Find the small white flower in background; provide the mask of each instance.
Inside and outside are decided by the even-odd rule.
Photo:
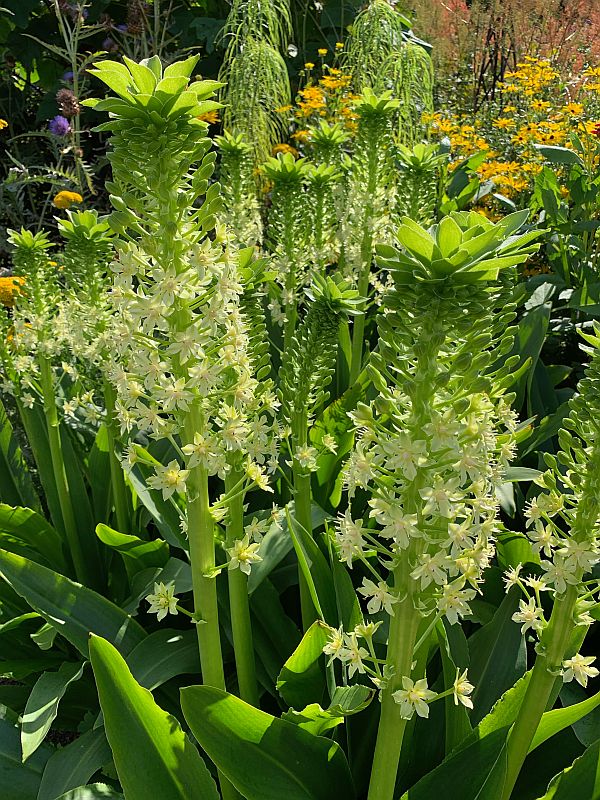
[[[241,540],[236,540],[231,548],[227,548],[227,552],[230,557],[229,568],[231,570],[239,567],[246,576],[250,574],[252,564],[258,562],[262,561],[262,558],[257,552],[260,546],[258,543],[250,543],[250,538],[247,533]]]
[[[422,554],[419,558],[419,565],[409,575],[416,581],[420,579],[421,583],[421,590],[425,589],[433,582],[438,585],[444,585],[447,579],[446,569],[449,563],[448,557],[444,551],[438,550],[433,556],[427,553]]]
[[[191,468],[201,465],[207,468],[216,455],[216,449],[214,440],[210,437],[206,437],[197,431],[194,435],[194,441],[182,447],[182,451],[188,458],[187,465]]]
[[[461,674],[457,669],[457,675],[453,687],[453,695],[455,705],[459,705],[459,703],[468,708],[473,708],[473,703],[470,696],[474,689],[474,686],[467,680],[467,669]]]
[[[362,596],[371,598],[367,604],[367,610],[372,614],[377,613],[382,607],[390,616],[394,616],[393,604],[398,602],[398,597],[390,592],[387,583],[381,581],[377,584],[373,581],[369,579],[363,578],[363,586],[357,590]]]
[[[400,469],[407,480],[414,480],[417,473],[417,469],[426,463],[427,449],[426,441],[421,440],[413,441],[408,434],[402,433],[397,436],[389,440],[384,444],[383,448],[388,458],[388,468],[393,469]]]
[[[269,523],[268,519],[261,520],[259,521],[257,517],[253,517],[250,523],[244,526],[244,533],[248,535],[250,539],[258,543],[261,542],[267,530]]]
[[[358,638],[354,632],[345,636],[345,647],[340,651],[339,656],[342,661],[348,664],[348,674],[351,679],[357,670],[361,674],[366,672],[362,659],[369,658],[369,652],[363,647],[359,645]]]
[[[537,606],[534,598],[530,598],[527,603],[523,600],[519,600],[520,611],[513,613],[512,620],[516,622],[522,623],[521,629],[521,633],[525,634],[527,630],[531,629],[538,633],[544,628],[543,610]]]
[[[566,562],[561,555],[555,554],[553,562],[543,560],[540,562],[542,567],[545,571],[545,579],[547,583],[553,585],[558,594],[563,594],[566,590],[567,584],[574,585],[578,583],[577,568],[572,562]]]
[[[355,626],[354,632],[358,637],[371,640],[377,630],[383,623],[383,621],[375,622],[370,621],[366,623],[362,622]]]
[[[315,471],[317,467],[317,463],[318,451],[313,447],[305,444],[304,446],[298,447],[294,453],[294,459],[299,463],[302,468],[307,469],[311,471]]]
[[[510,569],[504,572],[503,579],[505,586],[506,590],[510,589],[513,586],[518,584],[520,580],[520,574],[523,566],[520,562],[516,567]]]
[[[35,402],[34,397],[29,393],[25,393],[21,398],[21,402],[24,407],[29,409],[33,408]]]
[[[419,489],[419,493],[426,504],[423,510],[425,516],[436,513],[443,517],[450,518],[452,515],[454,504],[462,499],[462,495],[459,489],[460,485],[459,478],[445,479],[439,476],[434,479],[433,486]]]
[[[476,597],[476,591],[472,589],[463,589],[460,583],[456,583],[450,584],[446,584],[442,589],[442,593],[437,602],[437,607],[439,611],[445,615],[451,625],[457,624],[460,617],[469,616],[471,613],[469,602]]]
[[[269,481],[268,477],[261,466],[255,462],[250,461],[246,467],[246,474],[261,490],[273,493],[273,489],[269,485]]]
[[[322,651],[325,654],[330,656],[328,666],[330,666],[335,659],[340,656],[340,654],[344,647],[344,638],[343,627],[341,626],[338,628],[329,627],[329,638],[327,643],[323,646]]]
[[[532,547],[532,551],[537,554],[542,552],[548,557],[552,557],[553,547],[555,547],[558,543],[551,526],[544,526],[541,524],[535,526],[535,530],[528,532],[528,536],[533,543]]]
[[[428,718],[429,714],[429,709],[428,702],[436,697],[436,693],[428,689],[426,678],[413,682],[408,676],[402,676],[402,683],[403,688],[396,691],[392,694],[394,701],[400,705],[400,716],[404,719],[411,719],[416,711],[419,717]]]
[[[544,578],[535,576],[530,576],[524,579],[525,584],[536,592],[549,591],[549,588]]]
[[[154,594],[147,595],[145,599],[150,604],[149,613],[156,613],[159,621],[165,618],[168,613],[175,615],[177,614],[177,606],[178,600],[175,594],[175,583],[172,581],[167,584],[162,582],[154,584]]]
[[[598,554],[598,548],[595,542],[591,541],[578,541],[575,539],[571,538],[566,541],[565,546],[560,548],[557,552],[565,558],[565,564],[570,568],[580,567],[584,573],[589,572],[596,563],[600,560]]]
[[[353,521],[348,509],[343,516],[339,517],[336,521],[338,528],[335,535],[337,545],[339,549],[339,557],[341,561],[345,562],[349,568],[352,568],[352,558],[362,554],[365,541],[362,535],[363,529],[359,521]]]
[[[593,656],[585,657],[578,653],[571,658],[562,662],[563,670],[563,682],[569,682],[574,679],[584,687],[587,687],[588,678],[594,678],[599,674],[599,670],[591,665],[596,659]]]
[[[322,443],[323,447],[330,451],[331,453],[336,454],[337,450],[337,444],[333,436],[329,434],[325,434],[322,439]]]
[[[148,478],[147,483],[152,488],[162,491],[163,499],[167,500],[176,492],[183,492],[185,489],[185,483],[189,474],[189,470],[181,469],[177,461],[173,459],[167,466],[159,465],[155,465],[155,475]]]

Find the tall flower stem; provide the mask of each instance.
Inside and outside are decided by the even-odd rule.
[[[386,664],[390,672],[390,677],[387,685],[382,692],[381,711],[368,795],[368,800],[394,800],[396,779],[407,721],[400,716],[399,708],[393,697],[394,692],[402,687],[402,677],[410,676],[413,670],[414,652],[417,636],[423,617],[415,607],[412,593],[415,585],[410,575],[411,565],[422,551],[423,539],[415,539],[403,554],[394,570],[394,587],[401,598],[391,619]],[[417,437],[431,417],[435,378],[437,370],[437,349],[444,338],[444,329],[434,304],[430,317],[425,319],[415,350],[419,352],[414,383],[416,388],[412,397],[412,417],[407,423],[408,430]],[[419,527],[423,525],[422,502],[419,491],[423,487],[424,475],[419,468],[404,497],[405,510],[409,513],[416,513]]]
[[[363,356],[363,343],[366,318],[370,276],[373,252],[373,241],[372,230],[374,209],[372,201],[367,200],[362,221],[363,234],[360,247],[361,269],[358,281],[358,289],[360,297],[364,298],[362,314],[356,316],[353,323],[352,346],[350,373],[350,386],[355,383],[361,371]],[[369,159],[368,182],[366,193],[367,198],[372,198],[377,188],[377,178],[378,174],[376,152],[372,153]]]
[[[225,688],[218,615],[218,606],[216,580],[214,576],[215,559],[214,524],[210,511],[207,471],[202,465],[191,468],[186,484],[189,553],[191,565],[195,614],[202,621],[197,624],[197,631],[203,680],[205,684],[221,689]],[[203,430],[202,416],[197,404],[191,407],[184,420],[184,435],[187,442],[193,442],[195,433]]]
[[[114,388],[105,380],[104,387],[104,394],[106,413],[106,424],[112,491],[118,530],[128,534],[130,525],[129,505],[123,470],[119,461],[116,450],[116,444],[117,440],[115,418],[115,406],[116,394]]]
[[[303,534],[312,538],[312,507],[311,476],[309,471],[302,467],[294,456],[293,461],[293,487],[295,514],[295,519]],[[298,574],[301,608],[301,613],[303,629],[307,630],[317,618],[316,610],[304,575],[299,565]],[[292,425],[292,451],[296,452],[298,448],[306,445],[308,440],[308,414],[305,407],[295,413]]]
[[[514,725],[509,736],[507,748],[507,772],[504,785],[502,800],[509,800],[543,714],[547,709],[557,678],[557,672],[565,655],[574,626],[573,615],[578,594],[576,587],[570,585],[564,595],[555,601],[549,624],[542,637],[540,644],[540,653],[537,657],[526,692]]]
[[[187,514],[189,553],[191,567],[195,617],[198,621],[196,625],[203,683],[224,690],[225,686],[218,613],[218,601],[216,579],[214,575],[215,559],[214,524],[210,509],[207,472],[203,466],[199,465],[191,469],[186,483],[187,495]],[[191,407],[185,418],[184,427],[184,436],[187,442],[193,442],[195,432],[203,430],[202,415],[197,404]],[[240,795],[230,782],[219,772],[219,783],[223,800],[239,800]]]
[[[258,706],[258,692],[252,633],[247,577],[239,568],[228,571],[229,598],[234,651],[240,696],[245,701],[253,705]],[[227,493],[234,491],[235,496],[228,503],[228,522],[226,530],[226,546],[231,548],[236,540],[241,540],[244,535],[243,509],[244,505],[244,492],[235,493],[234,488],[244,477],[243,472],[231,469],[225,479],[225,488]]]
[[[43,397],[44,411],[53,472],[63,521],[64,531],[67,540],[77,579],[86,586],[95,586],[96,582],[86,560],[78,530],[77,524],[65,468],[52,374],[52,368],[48,359],[42,356],[39,360],[40,374],[40,381]]]
[[[401,676],[410,674],[413,660],[413,650],[421,618],[420,614],[414,609],[412,596],[408,594],[404,600],[396,606],[395,613],[390,622],[387,663],[394,665],[395,673],[382,693],[381,712],[367,800],[394,800],[397,771],[404,735],[408,721],[400,717],[399,708],[392,695],[401,685]],[[398,574],[398,579],[402,582],[402,577]]]

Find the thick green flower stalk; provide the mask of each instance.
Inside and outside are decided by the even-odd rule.
[[[391,218],[390,213],[393,194],[392,118],[399,102],[392,99],[388,91],[379,96],[366,88],[356,108],[358,123],[355,147],[348,182],[347,212],[342,227],[342,237],[344,245],[344,269],[356,280],[359,293],[364,300],[363,313],[355,318],[352,336],[352,353],[350,375],[351,384],[357,379],[362,367],[365,322],[375,241],[387,241]]]
[[[259,700],[248,593],[248,578],[253,563],[261,560],[260,544],[269,522],[253,518],[249,524],[244,523],[245,498],[250,487],[248,477],[261,489],[270,492],[267,476],[278,468],[278,445],[279,431],[274,419],[279,404],[273,391],[268,338],[263,309],[266,259],[253,259],[253,250],[249,248],[239,253],[239,273],[244,292],[240,299],[240,308],[245,324],[248,370],[227,400],[225,421],[235,420],[239,442],[228,446],[225,482],[227,506],[225,548],[228,555],[228,583],[232,633],[240,698],[256,706]]]
[[[113,170],[111,223],[118,234],[118,258],[113,264],[114,282],[112,297],[119,322],[115,331],[114,349],[119,359],[111,374],[117,393],[116,411],[124,434],[143,431],[153,439],[168,439],[180,456],[164,466],[159,464],[147,482],[167,500],[185,494],[185,512],[175,503],[182,516],[182,528],[187,534],[192,572],[194,600],[203,679],[206,684],[224,688],[216,583],[214,522],[233,495],[265,480],[263,429],[272,423],[267,411],[262,425],[254,429],[247,419],[255,404],[269,405],[267,394],[260,393],[247,350],[249,334],[239,301],[243,290],[239,272],[240,258],[224,228],[215,227],[215,215],[220,211],[219,184],[207,185],[216,161],[199,115],[218,106],[210,99],[217,85],[211,82],[190,81],[196,57],[162,68],[158,58],[137,64],[99,63],[94,73],[119,95],[94,103],[97,110],[108,111],[112,119],[101,127],[112,132],[110,158]],[[209,502],[208,478],[215,474],[227,480],[234,458],[240,458],[241,478],[213,510]]]
[[[323,275],[327,265],[335,262],[339,254],[339,241],[338,237],[339,217],[339,202],[343,175],[335,166],[322,164],[318,166],[310,164],[306,171],[306,179],[308,210],[309,217],[311,221],[309,243],[309,259],[312,270],[318,274]]]
[[[289,445],[292,468],[296,521],[307,535],[312,536],[312,516],[311,473],[317,469],[319,452],[309,441],[310,426],[317,411],[322,408],[328,396],[327,387],[331,381],[335,365],[340,322],[350,314],[354,313],[359,299],[356,291],[351,288],[349,283],[338,278],[315,276],[309,295],[311,302],[307,315],[295,334],[290,347],[284,351],[280,377],[280,394],[283,416],[289,428]],[[303,624],[306,628],[315,619],[313,605],[301,573],[299,577],[301,595]],[[334,447],[335,443],[331,442],[328,447]]]
[[[61,436],[58,403],[61,403],[62,416],[74,415],[75,406],[58,388],[60,383],[73,383],[77,376],[70,359],[71,332],[63,301],[64,290],[60,283],[57,263],[49,260],[48,251],[51,246],[44,232],[34,234],[23,229],[9,232],[9,241],[15,247],[13,255],[15,291],[14,306],[10,315],[3,315],[2,320],[4,330],[0,345],[0,355],[4,379],[1,389],[14,395],[35,456],[40,457],[46,445],[37,441],[36,428],[30,425],[30,411],[39,405],[43,407],[52,467],[51,475],[44,469],[44,474],[54,482],[60,510],[60,519],[54,519],[55,525],[64,533],[77,579],[89,586],[98,586],[97,577],[93,572],[91,553],[86,553],[86,546],[78,524],[66,472]],[[91,544],[97,546],[95,538]]]
[[[591,573],[600,559],[600,325],[594,322],[594,332],[581,334],[591,346],[582,348],[593,357],[576,395],[570,402],[570,412],[559,435],[560,450],[556,456],[545,454],[549,469],[535,481],[544,489],[531,502],[526,513],[528,534],[535,553],[541,556],[542,575],[524,576],[520,566],[506,574],[506,586],[518,585],[523,593],[519,611],[514,614],[513,621],[520,623],[523,634],[529,632],[540,639],[536,647],[537,657],[518,716],[509,736],[507,754],[507,772],[502,799],[509,799],[543,714],[554,698],[557,684],[575,679],[585,687],[589,678],[599,675],[593,657],[580,654],[579,649],[596,616],[590,613],[599,606],[600,580]],[[541,601],[542,592],[553,597],[552,612],[547,620]]]
[[[58,221],[59,230],[65,242],[63,257],[65,282],[67,291],[63,305],[70,334],[70,349],[79,366],[80,371],[86,374],[86,392],[72,400],[74,411],[79,410],[89,417],[95,415],[99,420],[98,408],[104,405],[106,430],[108,437],[112,495],[118,530],[125,533],[130,533],[130,501],[118,452],[119,429],[115,414],[115,391],[105,375],[105,365],[112,361],[112,336],[111,327],[113,320],[108,293],[110,280],[109,267],[113,257],[113,234],[106,219],[101,219],[95,210],[77,211],[66,211],[67,217]],[[94,388],[101,387],[102,399],[94,397]]]
[[[377,528],[353,517],[351,507],[339,521],[336,537],[340,558],[350,566],[359,559],[370,574],[358,592],[368,600],[367,611],[374,614],[382,608],[390,615],[387,654],[383,667],[374,657],[372,637],[377,625],[368,623],[353,631],[334,631],[325,652],[342,661],[351,677],[355,672],[368,674],[381,691],[381,713],[368,800],[393,800],[397,769],[407,722],[413,715],[428,716],[428,702],[451,693],[467,706],[471,687],[464,673],[452,687],[437,695],[428,688],[425,674],[427,643],[438,620],[444,616],[451,625],[466,615],[494,551],[493,538],[498,529],[496,489],[513,454],[516,422],[506,390],[515,359],[508,359],[499,370],[495,366],[512,348],[512,330],[507,327],[514,317],[511,275],[500,272],[526,260],[537,232],[517,235],[527,215],[517,212],[495,225],[474,212],[445,217],[430,233],[406,217],[398,232],[398,247],[379,246],[380,265],[391,270],[394,284],[379,320],[380,344],[368,367],[380,395],[371,404],[361,404],[351,416],[359,435],[345,471],[350,499],[359,488],[370,492],[370,516]],[[374,566],[372,551],[380,556]]]
[[[267,231],[267,243],[273,255],[279,289],[269,306],[274,323],[284,325],[284,351],[289,349],[297,325],[299,293],[309,283],[310,245],[311,228],[306,189],[306,182],[308,165],[304,159],[295,160],[291,154],[287,153],[267,160],[262,169],[267,179],[272,182],[271,201]]]
[[[250,246],[259,244],[262,239],[262,223],[257,193],[257,183],[254,165],[254,159],[251,145],[247,143],[242,135],[233,136],[226,131],[223,136],[216,137],[215,142],[219,148],[221,156],[220,161],[219,179],[222,189],[223,212],[220,216],[226,226],[235,232],[237,240]]]
[[[112,232],[106,219],[99,218],[96,210],[74,211],[66,210],[66,218],[58,220],[58,229],[65,242],[63,254],[63,276],[68,289],[76,296],[83,297],[87,303],[99,303],[106,290],[108,269],[113,257],[112,246]]]
[[[441,152],[438,145],[418,143],[412,149],[399,145],[396,154],[400,169],[397,182],[395,212],[399,218],[407,216],[424,227],[428,227],[435,222],[439,193],[441,167],[447,162],[448,154]]]

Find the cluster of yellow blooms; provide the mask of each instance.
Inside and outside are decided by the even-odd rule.
[[[304,73],[306,77],[306,84],[298,93],[295,106],[288,105],[275,109],[279,113],[289,115],[290,123],[294,130],[290,137],[299,144],[309,141],[312,129],[321,119],[331,124],[341,123],[349,130],[354,130],[356,117],[353,106],[358,98],[351,90],[352,77],[337,67],[322,62],[320,69],[320,77],[315,74],[316,68],[314,62],[307,62],[304,66]],[[281,143],[274,146],[273,154],[290,152],[296,156],[299,152],[289,144]],[[343,43],[337,42],[334,49],[338,55],[343,48]],[[322,58],[326,57],[328,50],[319,48],[318,55]]]
[[[441,113],[426,115],[425,122],[429,124],[432,137],[449,138],[451,146],[451,169],[466,158],[478,152],[486,152],[486,160],[476,169],[481,181],[493,180],[497,192],[511,199],[531,189],[533,177],[543,168],[544,157],[533,145],[546,145],[571,147],[570,134],[574,132],[595,149],[597,132],[600,113],[600,68],[587,69],[567,86],[561,80],[561,76],[548,60],[526,56],[515,70],[505,74],[505,82],[501,85],[499,101],[491,115],[489,108],[470,117]],[[488,198],[483,201],[484,210],[492,202]]]

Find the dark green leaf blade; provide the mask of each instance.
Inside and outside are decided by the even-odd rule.
[[[272,716],[251,706],[219,689],[207,686],[193,686],[182,689],[181,693],[183,713],[197,740],[220,770],[247,800],[331,800],[332,786],[343,800],[352,800],[356,795],[345,756],[337,744],[326,738],[312,735],[295,725]]]
[[[218,800],[219,796],[213,780],[199,753],[176,721],[156,704],[150,692],[139,685],[133,677],[124,659],[108,641],[93,635],[90,640],[90,657],[96,680],[108,740],[112,750],[116,768],[127,800],[147,800],[152,797],[168,800],[188,800],[192,797],[200,797],[204,800]]]

